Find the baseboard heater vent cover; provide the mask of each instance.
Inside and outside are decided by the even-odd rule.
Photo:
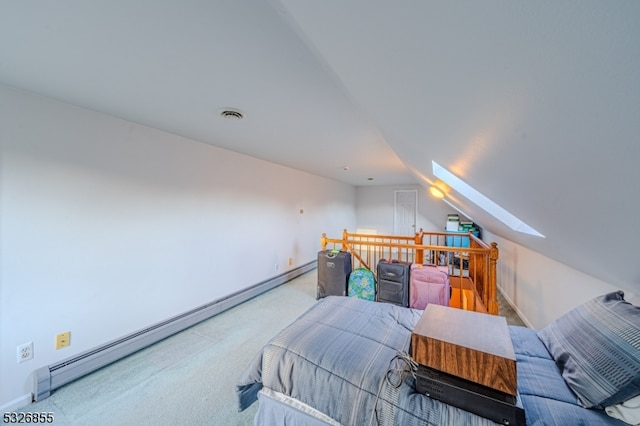
[[[34,374],[34,400],[39,401],[49,397],[52,391],[68,383],[157,342],[227,310],[316,268],[318,261],[313,261],[304,265],[235,293],[154,325],[52,365],[37,369]]]

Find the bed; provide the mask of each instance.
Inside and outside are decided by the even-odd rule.
[[[254,425],[447,425],[454,424],[477,425],[496,425],[489,420],[418,393],[414,389],[415,378],[408,372],[411,333],[423,311],[341,296],[330,296],[320,300],[305,313],[275,336],[257,355],[238,380],[236,391],[240,412],[259,400]],[[619,405],[640,393],[640,333],[638,329],[640,309],[623,301],[622,291],[593,300],[597,308],[573,311],[540,332],[522,327],[510,326],[509,330],[516,355],[518,384],[518,404],[524,407],[527,425],[623,425],[627,424],[606,414],[603,404]],[[618,373],[619,365],[612,367],[617,378],[600,381],[596,387],[604,387],[604,400],[598,392],[590,395],[592,383],[587,383],[586,397],[582,389],[575,392],[574,387],[581,379],[570,362],[602,364],[602,354],[597,351],[584,358],[567,356],[566,348],[575,345],[587,351],[593,350],[583,340],[585,331],[600,345],[609,334],[616,334],[623,328],[623,338],[632,341],[631,346],[615,337],[614,344],[606,344],[608,348],[615,347],[614,363],[622,365],[623,373]],[[594,320],[588,316],[603,314],[597,310],[612,304],[625,309],[616,313],[614,331],[609,332],[610,317]],[[614,393],[606,386],[617,380]],[[589,320],[592,326],[584,327],[583,320]],[[597,373],[587,370],[586,375],[590,377]],[[631,328],[620,326],[619,321]],[[581,331],[576,333],[576,323]]]

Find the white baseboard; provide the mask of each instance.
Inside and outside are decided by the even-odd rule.
[[[20,397],[8,402],[0,407],[0,412],[8,412],[17,410],[28,405],[32,403],[33,397],[32,393],[28,393]]]

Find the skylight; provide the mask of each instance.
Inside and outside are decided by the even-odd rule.
[[[494,202],[434,161],[432,161],[433,170],[433,174],[459,193],[515,231],[544,238],[544,235],[532,228]]]

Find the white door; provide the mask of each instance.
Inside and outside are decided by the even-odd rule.
[[[409,236],[414,236],[416,232],[417,202],[417,190],[395,190],[394,211],[394,235]]]

